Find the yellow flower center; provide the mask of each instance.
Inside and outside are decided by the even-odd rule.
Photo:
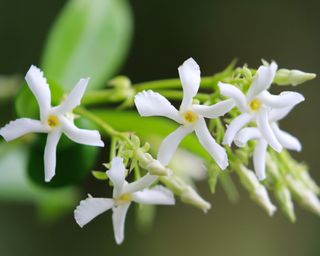
[[[260,109],[261,105],[262,105],[260,100],[256,99],[255,99],[251,101],[249,105],[251,110],[254,111],[256,111]]]
[[[191,111],[186,111],[188,112],[185,112],[183,116],[185,121],[188,123],[192,124],[193,123],[197,121],[198,119],[198,115],[195,113]]]
[[[132,201],[132,198],[131,194],[124,194],[120,196],[118,200],[119,203],[126,203]]]
[[[49,126],[52,128],[53,128],[59,125],[59,121],[58,117],[54,115],[50,115],[47,121]]]

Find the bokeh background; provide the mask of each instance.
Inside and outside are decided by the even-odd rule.
[[[320,226],[319,217],[297,207],[297,223],[292,224],[279,212],[271,218],[249,199],[247,193],[240,188],[241,198],[237,204],[230,203],[224,193],[219,188],[214,196],[210,195],[205,182],[199,186],[203,196],[211,201],[213,208],[206,216],[198,210],[178,203],[176,207],[159,207],[154,225],[150,232],[137,232],[132,208],[129,212],[126,224],[126,238],[123,246],[116,246],[114,242],[110,212],[96,219],[84,229],[80,229],[75,223],[71,212],[56,222],[47,224],[38,218],[33,205],[4,201],[0,202],[0,255],[12,256],[23,255],[140,255],[211,255],[280,256],[284,255],[299,256],[320,255]],[[240,64],[247,63],[253,67],[258,67],[261,58],[268,60],[276,60],[280,67],[295,68],[320,74],[320,30],[319,1],[278,0],[260,1],[247,0],[237,1],[229,1],[201,0],[197,1],[179,0],[130,0],[133,11],[135,24],[133,40],[129,55],[120,73],[129,76],[134,82],[173,77],[177,77],[177,67],[188,57],[193,56],[200,65],[203,73],[208,75],[221,70],[236,56]],[[0,0],[0,72],[5,75],[24,74],[31,63],[38,64],[40,56],[49,28],[66,1],[20,0]],[[295,89],[305,95],[306,99],[283,123],[284,127],[302,140],[304,147],[303,152],[295,156],[310,165],[311,175],[320,183],[319,165],[319,139],[318,132],[320,128],[319,113],[320,104],[318,99],[320,91],[319,78]],[[7,104],[0,112],[4,116],[12,110]]]

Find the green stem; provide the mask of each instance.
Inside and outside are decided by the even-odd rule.
[[[128,137],[127,134],[120,132],[116,130],[112,127],[97,116],[92,113],[84,108],[78,107],[73,112],[86,118],[99,126],[105,133],[107,135],[111,137],[117,137],[124,140],[130,144],[131,146],[131,142]]]

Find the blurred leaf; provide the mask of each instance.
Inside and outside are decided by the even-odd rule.
[[[93,112],[101,118],[106,122],[116,129],[122,131],[130,131],[134,132],[141,138],[150,142],[152,147],[158,147],[155,142],[162,141],[157,138],[159,137],[163,139],[177,128],[177,124],[165,118],[157,117],[140,117],[138,113],[131,111],[100,110],[97,110]],[[188,136],[182,141],[181,146],[186,149],[206,159],[207,161],[211,159],[210,155],[205,151],[194,134]],[[153,139],[156,135],[157,139]]]
[[[84,178],[93,168],[98,156],[99,148],[75,143],[63,135],[60,140],[57,149],[57,157],[56,174],[53,178],[50,183],[44,182],[44,166],[43,157],[46,140],[46,136],[39,134],[38,137],[38,141],[32,147],[28,168],[28,172],[32,180],[38,184],[47,187],[60,187],[75,184],[84,179]],[[76,120],[76,126],[80,128],[93,129],[97,128],[84,119],[80,118]]]
[[[108,176],[107,176],[106,172],[98,171],[92,171],[92,174],[96,179],[101,180],[108,180]]]
[[[27,166],[29,148],[18,141],[17,143],[0,143],[0,200],[3,201],[27,202],[36,204],[40,213],[42,218],[48,220],[48,218],[52,219],[57,217],[73,208],[78,199],[77,191],[71,187],[62,189],[50,190],[39,187],[33,184],[28,180],[26,168]]]
[[[54,79],[66,89],[71,89],[81,77],[91,77],[89,89],[94,89],[104,86],[106,82],[117,70],[124,61],[129,45],[132,34],[132,19],[130,7],[126,0],[70,0],[65,6],[50,32],[44,52],[42,62],[42,66],[48,78]]]

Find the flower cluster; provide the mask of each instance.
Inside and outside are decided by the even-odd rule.
[[[294,161],[286,150],[302,151],[300,140],[279,128],[279,121],[286,117],[295,106],[305,100],[301,93],[285,91],[275,96],[268,91],[273,83],[281,85],[296,85],[313,78],[314,74],[309,74],[296,70],[278,69],[276,62],[264,63],[256,71],[245,68],[223,73],[219,76],[212,78],[210,89],[215,89],[214,93],[201,102],[196,99],[201,83],[201,74],[199,65],[190,57],[178,69],[183,91],[181,104],[178,109],[159,93],[151,90],[141,90],[134,96],[134,89],[128,79],[118,79],[117,83],[126,82],[125,89],[131,89],[121,106],[134,105],[142,117],[155,116],[166,117],[178,123],[179,127],[161,142],[156,159],[149,153],[150,145],[146,143],[142,145],[137,135],[117,131],[93,114],[85,110],[79,111],[78,107],[85,92],[89,79],[81,79],[70,93],[62,101],[58,106],[52,106],[50,88],[41,70],[32,65],[24,78],[38,103],[40,112],[40,120],[21,118],[11,122],[0,129],[0,135],[8,142],[29,133],[48,133],[47,141],[44,152],[44,165],[45,181],[49,182],[55,175],[57,145],[63,133],[74,142],[91,146],[105,147],[98,130],[79,129],[74,123],[73,109],[100,127],[112,140],[110,148],[110,164],[106,164],[108,172],[93,171],[94,177],[100,180],[108,180],[113,189],[112,198],[95,198],[91,196],[81,201],[74,211],[74,218],[81,228],[103,212],[112,209],[112,218],[115,240],[120,245],[124,239],[124,229],[126,214],[132,202],[150,205],[175,205],[174,195],[180,197],[181,201],[197,207],[206,212],[211,208],[211,204],[203,199],[197,192],[194,186],[194,181],[206,178],[204,170],[207,166],[209,183],[213,193],[221,170],[229,169],[224,174],[233,171],[239,176],[241,183],[249,192],[253,200],[265,209],[271,217],[277,209],[268,196],[268,189],[275,191],[275,196],[285,214],[293,221],[295,220],[292,197],[313,212],[320,214],[319,188],[310,177],[305,166]],[[208,161],[178,148],[180,143],[185,137],[194,132],[201,146],[212,156]],[[246,167],[252,155],[255,173]],[[126,182],[133,177],[132,183]]]

